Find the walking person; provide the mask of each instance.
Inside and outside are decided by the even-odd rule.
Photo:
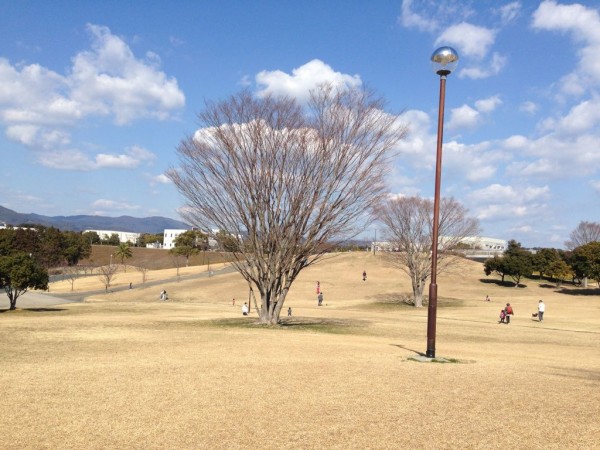
[[[290,317],[292,316],[292,308],[290,307],[288,307],[287,316]]]
[[[366,281],[367,277],[367,275],[366,270],[364,270],[362,275],[363,279],[363,281]]]
[[[317,295],[318,302],[318,306],[322,306],[323,300],[323,292],[320,292],[318,296]]]
[[[543,322],[543,317],[545,310],[545,303],[540,298],[538,305],[538,316],[539,322]]]
[[[242,313],[245,317],[246,316],[249,314],[249,309],[247,303],[244,303],[243,307],[242,305]]]
[[[501,309],[499,317],[500,319],[498,323],[506,323],[505,321],[506,317],[506,313],[504,309]]]
[[[316,283],[316,291],[317,295],[320,294],[320,283],[318,280]]]
[[[511,317],[514,313],[512,306],[511,307],[510,303],[507,303],[505,308],[504,309],[506,317],[506,324],[510,324],[510,321]]]

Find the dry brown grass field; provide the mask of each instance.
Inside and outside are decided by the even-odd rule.
[[[84,302],[37,308],[24,308],[0,313],[0,414],[2,418],[1,449],[408,449],[585,449],[600,448],[600,292],[569,287],[562,292],[537,280],[525,280],[526,288],[503,287],[484,275],[481,263],[465,261],[457,272],[438,276],[437,356],[449,359],[450,363],[418,362],[410,359],[426,349],[427,308],[415,309],[398,301],[410,289],[406,275],[385,266],[381,257],[366,253],[342,254],[303,271],[286,300],[294,314],[279,327],[264,328],[256,325],[256,312],[242,318],[239,307],[248,297],[248,288],[237,273],[176,280],[173,269],[152,271],[148,278],[163,283],[143,286],[140,273],[129,267],[115,278],[114,292],[89,296]],[[103,288],[96,276],[75,281],[74,291],[89,291]],[[516,308],[510,325],[498,325],[499,310],[508,301]],[[548,305],[544,324],[531,317],[542,297]],[[318,279],[325,294],[324,307],[316,305],[315,284]],[[65,281],[52,284],[51,293],[68,293],[72,287]],[[160,303],[158,296],[163,287],[169,294],[169,301]],[[185,273],[206,272],[206,267],[189,267]],[[366,282],[361,281],[363,268],[369,274]],[[116,290],[133,282],[134,289]]]

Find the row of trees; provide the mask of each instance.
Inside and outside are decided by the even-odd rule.
[[[586,287],[588,278],[596,281],[600,288],[600,242],[596,241],[587,243],[568,251],[549,248],[538,249],[534,252],[522,248],[520,244],[512,239],[503,255],[486,260],[484,264],[484,270],[487,275],[495,273],[501,276],[503,283],[506,276],[510,277],[517,287],[523,277],[528,277],[537,272],[541,278],[545,277],[551,279],[559,286],[565,280],[571,280],[575,282],[581,282]]]
[[[23,253],[31,256],[42,266],[47,269],[53,267],[77,264],[79,260],[88,257],[91,252],[91,243],[80,233],[69,231],[61,231],[53,227],[36,226],[32,228],[8,228],[0,230],[0,255],[7,255],[17,253]]]
[[[62,232],[55,228],[38,226],[34,228],[8,228],[0,230],[0,286],[6,293],[9,299],[11,311],[15,309],[18,298],[30,289],[48,289],[48,268],[64,265],[74,265],[82,258],[89,256],[91,251],[91,244],[84,239],[80,233],[70,232]]]

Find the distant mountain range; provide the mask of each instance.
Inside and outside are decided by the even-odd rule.
[[[56,216],[52,217],[40,215],[32,213],[27,214],[19,213],[1,206],[0,207],[0,224],[4,223],[15,226],[34,224],[46,226],[52,226],[63,231],[83,231],[87,229],[119,231],[124,231],[140,233],[150,233],[154,234],[163,233],[164,229],[189,229],[190,226],[180,221],[158,216],[143,218],[137,218],[129,216],[112,217],[88,215],[66,216]]]

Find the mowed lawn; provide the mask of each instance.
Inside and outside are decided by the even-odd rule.
[[[133,289],[92,296],[84,302],[34,309],[21,309],[0,313],[0,415],[2,422],[0,449],[65,449],[135,448],[144,449],[342,449],[457,448],[600,449],[600,291],[568,287],[562,293],[543,281],[525,280],[526,288],[501,287],[494,277],[485,277],[481,263],[465,261],[455,273],[438,276],[437,356],[451,359],[451,363],[417,362],[410,359],[426,349],[427,308],[416,309],[399,302],[410,290],[407,276],[386,266],[381,257],[366,253],[342,254],[303,271],[286,300],[294,314],[276,329],[256,326],[256,312],[242,318],[239,307],[248,299],[248,287],[236,273],[176,281],[173,269],[148,273],[149,280],[165,280],[161,285],[143,286],[140,273],[129,267],[115,278],[115,288],[133,283]],[[516,308],[510,325],[498,324],[499,311],[507,301]],[[75,291],[102,289],[96,276],[74,282]],[[548,308],[543,325],[530,317],[542,297]],[[325,295],[324,306],[317,307],[315,285],[319,280]],[[52,293],[69,292],[71,285],[65,282],[52,284]],[[206,267],[191,267],[181,273],[204,273]],[[169,302],[158,301],[162,288],[169,292]],[[369,274],[363,283],[362,270]]]

